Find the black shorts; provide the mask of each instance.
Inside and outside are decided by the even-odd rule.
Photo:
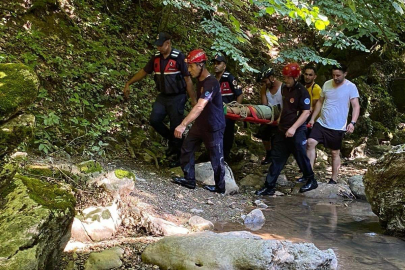
[[[343,137],[345,133],[345,131],[329,129],[322,126],[317,122],[316,122],[313,127],[309,137],[324,145],[327,148],[334,150],[340,150],[342,145]]]
[[[261,124],[257,133],[257,134],[254,135],[255,137],[260,139],[263,141],[271,141],[271,138],[276,134],[278,130],[278,126],[274,126],[266,124]]]

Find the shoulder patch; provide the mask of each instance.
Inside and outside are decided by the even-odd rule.
[[[232,84],[236,86],[237,85],[237,81],[234,79],[232,82]]]
[[[177,58],[179,56],[180,52],[179,50],[175,49],[173,49],[170,55],[172,58]]]
[[[310,99],[309,98],[305,98],[304,103],[307,105],[311,104],[310,103]]]

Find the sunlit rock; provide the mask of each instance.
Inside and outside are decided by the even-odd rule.
[[[373,212],[378,216],[381,224],[388,234],[404,236],[405,234],[405,150],[405,145],[394,146],[391,152],[388,153],[379,159],[376,163],[369,166],[366,174],[363,179],[367,200],[371,204]]]
[[[211,232],[206,232],[202,233],[196,233],[184,236],[178,236],[166,237],[159,241],[148,246],[142,254],[142,260],[147,263],[157,265],[162,269],[199,269],[203,270],[214,269],[337,269],[337,259],[335,253],[330,249],[322,251],[317,248],[311,243],[293,243],[288,241],[270,240],[263,240],[248,233],[238,234],[227,233],[223,234],[218,234]]]

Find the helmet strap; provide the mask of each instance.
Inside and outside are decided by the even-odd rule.
[[[199,62],[201,63],[196,63],[201,69],[197,77],[197,79],[199,79],[201,75],[204,68],[204,63],[203,63]]]

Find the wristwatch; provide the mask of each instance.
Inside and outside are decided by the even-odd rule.
[[[350,124],[352,124],[354,127],[356,123],[355,121],[351,121]]]

